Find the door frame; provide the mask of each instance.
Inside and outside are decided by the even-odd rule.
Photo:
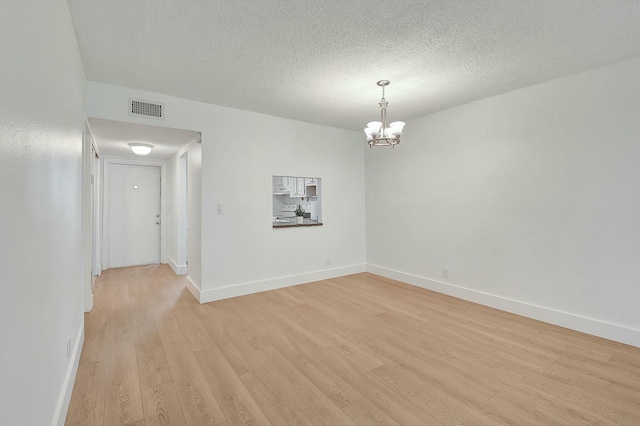
[[[83,210],[83,238],[84,242],[83,273],[83,290],[84,312],[90,312],[93,307],[93,287],[96,277],[99,273],[95,267],[94,256],[97,242],[97,236],[96,232],[99,225],[96,220],[99,192],[97,188],[98,183],[96,177],[100,170],[95,166],[100,162],[95,160],[99,157],[99,151],[89,124],[88,120],[85,119],[83,131],[82,158],[83,190],[82,188]]]
[[[102,239],[103,243],[102,255],[103,269],[110,269],[109,254],[109,232],[110,228],[109,205],[110,201],[109,196],[110,166],[113,164],[147,166],[155,166],[160,167],[160,263],[167,264],[167,225],[168,221],[166,199],[167,201],[166,182],[166,161],[154,159],[139,159],[109,156],[103,156],[103,235]]]

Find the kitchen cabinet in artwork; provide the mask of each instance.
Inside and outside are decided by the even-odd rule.
[[[303,177],[291,177],[290,180],[290,197],[305,197],[306,193],[305,178]]]
[[[290,182],[293,178],[286,176],[273,176],[273,194],[290,194]]]

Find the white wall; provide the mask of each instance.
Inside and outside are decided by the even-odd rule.
[[[56,424],[64,421],[83,337],[83,265],[84,261],[82,225],[82,137],[84,121],[85,77],[67,4],[65,0],[3,0],[0,4],[0,156],[0,343],[0,409],[3,424],[39,425]],[[71,339],[72,357],[67,359],[67,339]]]
[[[201,277],[198,281],[190,247],[189,276],[201,291],[200,300],[207,301],[364,270],[365,259],[364,202],[364,144],[359,133],[300,122],[105,84],[88,82],[88,116],[93,117],[202,131],[201,244]],[[272,175],[307,176],[321,177],[323,184],[323,226],[291,229],[272,229]],[[148,120],[127,116],[127,102],[130,97],[165,103],[166,118],[162,121]],[[216,204],[225,204],[225,214],[216,214]],[[189,238],[190,243],[197,244],[196,238]],[[325,265],[325,258],[330,258],[330,266]],[[194,236],[190,219],[190,237]]]
[[[630,61],[541,84],[408,121],[402,143],[396,150],[369,150],[366,157],[367,257],[370,270],[450,294],[640,346],[640,198],[638,190],[640,179],[640,59]],[[443,278],[443,268],[449,268],[449,279]]]
[[[202,281],[202,217],[202,144],[192,142],[187,146],[188,160],[188,177],[187,175],[188,187],[187,200],[188,204],[187,221],[189,229],[187,238],[188,268],[188,277],[193,286],[190,290],[198,290]],[[193,293],[199,298],[197,292]]]
[[[184,243],[184,234],[179,234],[179,229],[188,224],[189,228],[189,237],[186,242],[191,246],[185,248],[189,256],[189,262],[194,273],[189,272],[190,278],[193,282],[200,282],[201,259],[200,250],[201,227],[200,222],[201,202],[200,177],[201,163],[201,147],[198,137],[190,142],[169,160],[167,170],[169,204],[168,209],[168,234],[169,238],[168,245],[169,257],[168,261],[175,273],[182,274],[188,269],[180,253],[180,248]],[[182,194],[184,183],[181,177],[179,162],[186,154],[187,170],[188,194]],[[182,217],[183,213],[180,209],[182,196],[187,198],[187,217]]]
[[[167,262],[176,273],[179,268],[178,255],[178,211],[179,207],[178,164],[178,156],[176,155],[167,161],[166,173],[167,183],[166,181],[167,193],[167,217],[163,219],[166,225],[167,239]]]

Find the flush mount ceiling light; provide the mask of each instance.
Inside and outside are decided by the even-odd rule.
[[[154,145],[145,143],[128,143],[128,144],[133,152],[138,155],[148,155],[154,147]]]
[[[386,116],[388,103],[385,98],[385,87],[389,85],[391,81],[385,80],[377,81],[377,85],[382,88],[382,98],[379,103],[381,115],[381,121],[377,121],[369,122],[364,130],[366,137],[365,139],[371,148],[375,146],[391,146],[392,148],[396,145],[400,143],[400,138],[405,122],[400,121],[392,122],[387,127],[387,118]]]

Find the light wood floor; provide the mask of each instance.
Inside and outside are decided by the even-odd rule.
[[[94,310],[86,316],[85,340],[66,425],[189,425],[384,424],[388,425],[455,424],[640,424],[640,349],[593,337],[449,297],[369,274],[361,274],[199,305],[186,289],[184,277],[176,277],[166,265],[107,270],[96,284]]]

